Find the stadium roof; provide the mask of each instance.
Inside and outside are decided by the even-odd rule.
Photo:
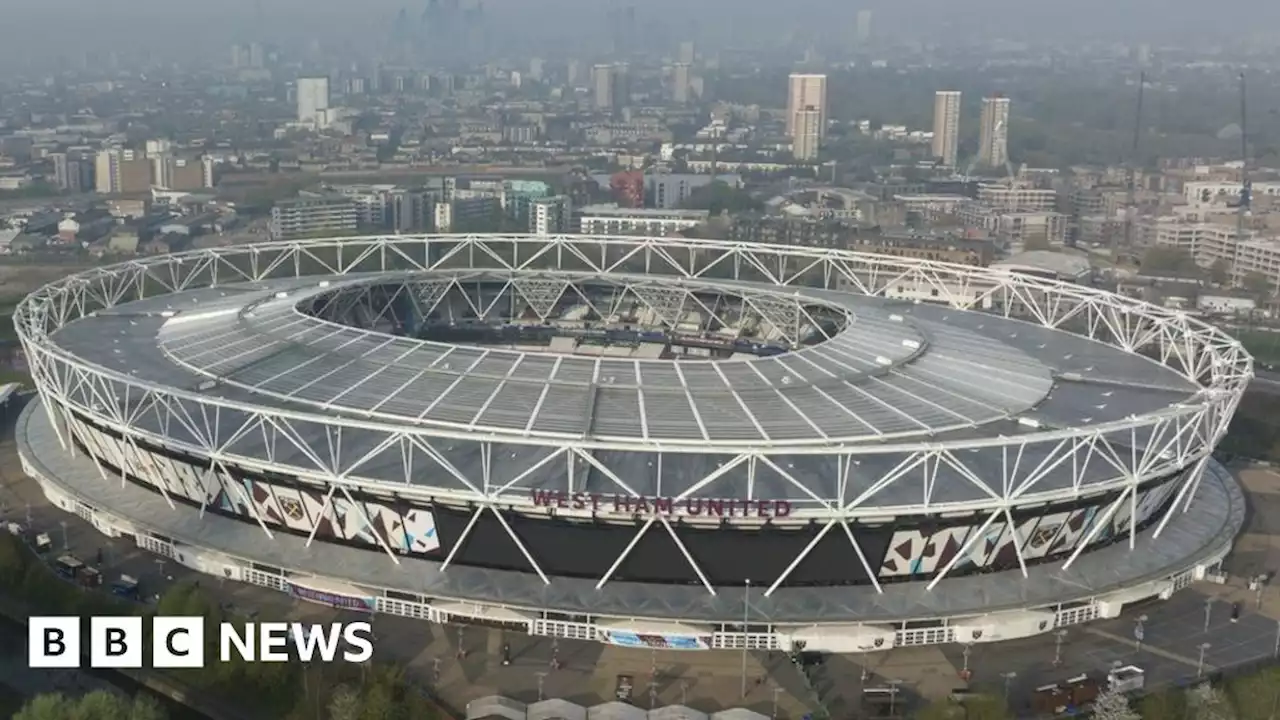
[[[1168,407],[1198,390],[1175,372],[1141,356],[1052,329],[990,315],[823,290],[804,290],[806,295],[849,316],[847,328],[829,340],[777,356],[719,360],[665,360],[578,356],[429,342],[328,322],[297,310],[304,299],[370,278],[285,280],[191,291],[128,303],[66,325],[54,335],[55,342],[90,363],[128,372],[138,379],[191,390],[208,388],[216,380],[216,394],[267,406],[300,407],[397,423],[476,430],[525,438],[607,438],[621,443],[712,446],[718,443],[758,443],[774,447],[878,441],[895,438],[988,437],[1017,434],[1020,420],[1040,428],[1098,424]]]

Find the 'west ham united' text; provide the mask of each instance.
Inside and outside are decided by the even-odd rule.
[[[790,501],[778,499],[710,498],[693,497],[683,498],[617,494],[606,494],[541,490],[531,490],[534,506],[572,510],[589,510],[594,513],[641,516],[656,515],[679,515],[690,516],[779,518],[791,515]]]

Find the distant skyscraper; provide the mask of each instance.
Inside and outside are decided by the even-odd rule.
[[[631,97],[631,75],[629,66],[623,63],[614,65],[611,74],[611,81],[612,87],[611,91],[612,109],[617,112],[630,105]]]
[[[324,111],[329,109],[330,94],[328,77],[302,77],[297,80],[296,88],[297,118],[298,123],[307,123],[318,124],[323,122]]]
[[[591,82],[594,105],[596,109],[612,109],[614,104],[613,93],[613,82],[614,66],[607,64],[598,64],[593,66]]]
[[[59,189],[68,190],[72,189],[73,180],[71,170],[71,161],[69,157],[66,153],[51,153],[49,156],[53,163],[54,171],[55,184]],[[74,177],[74,182],[78,185],[79,178],[78,174]]]
[[[872,31],[872,11],[868,10],[861,10],[857,12],[856,21],[856,40],[861,45],[865,44],[870,40]]]
[[[955,167],[957,162],[959,123],[961,111],[961,93],[957,91],[938,91],[935,96],[932,154],[935,158],[939,158],[946,167]]]
[[[120,167],[122,160],[122,151],[118,149],[109,149],[98,152],[95,159],[95,191],[101,194],[114,194],[120,192],[121,181],[120,176]]]
[[[691,66],[687,63],[682,62],[676,64],[673,69],[673,76],[672,97],[675,103],[685,104],[690,102],[691,78]]]
[[[1008,160],[1008,123],[1010,108],[1010,99],[998,95],[983,99],[980,123],[979,164],[990,167],[1003,166]]]
[[[628,6],[624,8],[608,11],[607,20],[614,53],[625,56],[632,52],[636,33],[636,11],[634,6]]]
[[[101,194],[109,194],[143,192],[149,190],[152,182],[152,170],[150,161],[138,151],[115,148],[99,151],[95,159],[95,191]]]
[[[543,78],[544,70],[544,61],[540,58],[535,57],[530,60],[529,71],[529,77],[533,80],[540,82]]]
[[[566,83],[571,86],[576,86],[580,80],[581,69],[581,65],[580,61],[574,59],[568,61],[566,65]]]
[[[792,73],[789,79],[789,88],[786,123],[787,134],[794,139],[794,135],[798,113],[811,108],[819,111],[820,127],[820,138],[825,135],[827,116],[826,89],[826,74],[814,74]]]
[[[694,41],[685,41],[680,44],[678,62],[691,65],[694,64],[696,57],[696,47]]]
[[[1148,67],[1151,63],[1151,49],[1150,45],[1145,43],[1138,46],[1135,53],[1138,64],[1142,67]]]
[[[824,127],[822,110],[812,107],[808,107],[798,111],[795,116],[795,125],[792,134],[792,150],[795,160],[812,161],[817,159]]]

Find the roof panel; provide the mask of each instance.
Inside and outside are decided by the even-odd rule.
[[[846,308],[854,320],[833,339],[773,357],[744,357],[740,347],[729,348],[732,359],[602,357],[521,351],[499,346],[461,346],[388,335],[316,320],[296,310],[311,294],[333,290],[294,282],[266,283],[238,297],[220,296],[196,310],[185,308],[174,321],[112,327],[110,344],[83,319],[57,332],[76,351],[139,375],[195,386],[201,374],[224,378],[217,392],[262,403],[305,402],[324,406],[326,412],[373,412],[385,420],[414,421],[427,410],[426,420],[468,425],[475,420],[497,432],[570,434],[599,433],[615,438],[689,443],[704,438],[776,443],[865,440],[877,436],[1004,433],[1006,418],[1043,406],[1042,421],[1069,424],[1071,419],[1112,418],[1128,407],[1166,407],[1190,386],[1138,356],[1019,321],[927,305],[910,305],[830,291],[806,289],[821,301]],[[1104,401],[1110,382],[1150,383],[1153,371],[1160,377],[1151,391]],[[128,361],[117,352],[121,336],[153,354]],[[1054,386],[1053,372],[1078,372],[1085,382]],[[730,321],[748,327],[730,306],[710,300]],[[290,297],[275,298],[274,287],[287,288]],[[707,340],[731,343],[730,335],[717,334]],[[726,282],[726,288],[747,288],[750,284]],[[184,306],[183,293],[169,303]]]

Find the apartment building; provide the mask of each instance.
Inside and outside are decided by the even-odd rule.
[[[588,205],[574,212],[579,232],[586,234],[618,234],[656,236],[661,237],[698,226],[709,219],[710,213],[706,210],[685,210],[622,208],[615,205]]]
[[[434,209],[434,229],[439,232],[470,232],[489,229],[502,212],[500,196],[480,194],[468,196],[463,195],[469,191],[456,191],[454,200],[436,203]]]
[[[827,78],[826,74],[792,73],[789,78],[786,130],[788,136],[795,139],[800,113],[813,109],[818,113],[815,119],[819,142],[824,137],[828,117],[827,100]]]
[[[959,140],[959,126],[961,110],[961,93],[957,91],[938,91],[935,95],[934,120],[931,153],[933,157],[939,159],[944,166],[954,168],[957,163]]]
[[[1241,182],[1237,181],[1197,181],[1183,183],[1183,199],[1190,204],[1217,203],[1235,202],[1241,195]],[[1280,198],[1280,182],[1255,182],[1251,184],[1251,198],[1268,197]]]
[[[736,215],[730,224],[728,239],[737,242],[804,246],[808,247],[849,248],[854,230],[848,225],[829,219],[810,217],[780,217],[755,214]]]
[[[569,232],[572,219],[571,204],[569,196],[558,196],[534,199],[531,203],[529,214],[530,231],[535,235],[544,236]]]
[[[142,193],[150,190],[153,180],[151,163],[142,152],[127,149],[113,148],[100,151],[95,158],[95,190],[101,194],[121,194]]]
[[[1227,263],[1233,283],[1240,283],[1246,275],[1257,273],[1267,277],[1273,285],[1280,285],[1280,237],[1262,235],[1246,229],[1242,237],[1234,225],[1208,223],[1184,222],[1172,217],[1161,217],[1144,224],[1143,231],[1154,245],[1178,249],[1189,253],[1200,267],[1209,267],[1219,262]]]
[[[181,158],[165,153],[149,157],[152,165],[151,173],[152,183],[157,187],[169,190],[186,191],[192,191],[201,189],[205,187],[205,174],[202,162],[194,158]]]
[[[1122,211],[1127,205],[1127,192],[1126,188],[1102,187],[1092,187],[1088,188],[1078,188],[1072,191],[1069,199],[1072,213],[1079,217],[1092,216],[1107,216],[1114,217]]]
[[[358,229],[358,213],[356,203],[349,197],[334,195],[310,195],[278,202],[271,210],[270,231],[273,239],[287,239],[353,233]]]
[[[1064,215],[1054,212],[1018,212],[998,214],[994,231],[997,238],[1007,246],[1037,247],[1060,246],[1065,243],[1067,221]]]
[[[1007,212],[1032,212],[1057,210],[1057,190],[1022,186],[1018,184],[981,183],[978,188],[977,198],[978,202],[992,209]]]
[[[807,162],[817,160],[823,134],[822,119],[822,111],[811,106],[800,110],[794,114],[794,127],[791,135],[792,139],[792,155],[798,161]]]
[[[982,165],[990,167],[1001,167],[1008,161],[1008,122],[1010,111],[1010,101],[1007,97],[997,96],[983,98],[980,120],[979,161]]]

